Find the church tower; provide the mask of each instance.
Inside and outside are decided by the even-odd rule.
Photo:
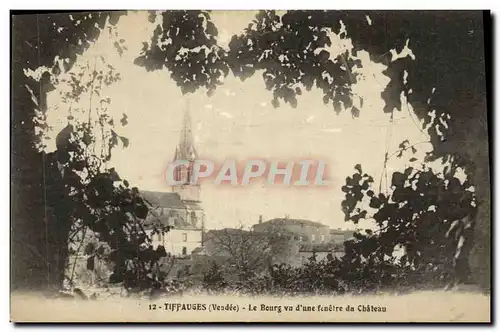
[[[172,191],[179,194],[182,200],[198,202],[200,201],[200,184],[190,184],[193,171],[193,164],[198,158],[198,154],[194,145],[194,140],[193,138],[191,120],[189,110],[189,104],[187,104],[184,114],[183,125],[180,135],[180,139],[175,151],[174,161],[183,160],[189,161],[189,166],[178,166],[175,170],[174,176],[175,180],[186,179],[186,180],[183,184],[172,186]]]

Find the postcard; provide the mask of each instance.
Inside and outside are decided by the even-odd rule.
[[[146,11],[122,10],[114,11],[12,13],[11,204],[11,318],[12,322],[330,322],[491,322],[491,222],[489,152],[488,53],[484,46],[489,34],[490,12],[474,11],[427,11],[261,10],[257,11],[167,10]]]

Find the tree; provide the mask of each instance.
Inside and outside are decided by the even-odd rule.
[[[422,278],[440,282],[444,284],[452,282],[468,282],[470,277],[467,259],[471,244],[470,235],[473,231],[475,215],[477,211],[476,199],[470,183],[467,179],[463,183],[453,174],[438,174],[424,165],[420,168],[408,167],[403,173],[394,171],[389,192],[377,193],[373,186],[373,178],[362,171],[361,166],[357,164],[354,176],[346,178],[346,184],[341,188],[345,193],[345,199],[342,203],[345,219],[352,221],[356,224],[362,219],[374,220],[377,230],[366,230],[366,234],[355,233],[356,240],[346,242],[346,257],[350,260],[362,260],[377,264],[383,271],[383,265],[390,266],[394,260],[393,254],[396,247],[401,246],[406,250],[401,259],[402,266],[408,267]]]
[[[12,226],[11,234],[12,244],[12,289],[44,289],[59,288],[62,283],[66,256],[69,227],[67,205],[64,198],[66,191],[58,169],[56,155],[43,153],[39,148],[40,139],[37,128],[44,127],[43,119],[46,108],[46,95],[52,88],[53,71],[46,71],[37,79],[25,75],[24,70],[29,69],[46,68],[53,69],[55,74],[60,68],[55,56],[65,60],[62,64],[66,70],[71,68],[78,54],[82,54],[91,42],[96,39],[108,18],[115,23],[118,16],[124,13],[77,13],[71,14],[19,15],[14,16],[12,21],[13,63],[12,90],[13,94],[12,113],[12,160],[11,164]]]
[[[211,290],[219,290],[225,287],[226,283],[224,277],[221,266],[214,261],[213,261],[209,269],[203,273],[203,285],[204,289]]]
[[[238,276],[239,281],[246,281],[264,271],[274,264],[275,259],[284,254],[288,254],[291,238],[285,234],[281,234],[274,232],[261,233],[244,229],[241,225],[239,228],[233,229],[214,230],[209,232],[206,238],[207,248],[210,248],[214,255],[226,258],[228,273]]]
[[[78,15],[33,16],[25,22],[23,17],[16,18],[14,26],[16,51],[24,50],[36,59],[25,59],[25,53],[15,53],[16,60],[30,64],[30,60],[37,61],[42,74],[37,78],[22,72],[24,68],[19,62],[14,65],[14,89],[16,97],[27,97],[14,100],[14,148],[16,152],[13,162],[18,177],[14,176],[14,202],[23,199],[33,203],[27,211],[23,211],[22,206],[14,203],[15,220],[12,233],[14,241],[13,274],[13,289],[26,288],[57,290],[63,285],[65,267],[68,261],[68,244],[75,240],[75,235],[90,230],[111,247],[109,258],[115,266],[110,282],[123,282],[125,287],[140,289],[157,286],[159,281],[155,273],[159,258],[165,254],[154,249],[143,227],[143,222],[148,212],[148,207],[136,188],[129,188],[127,181],[122,181],[114,169],[107,167],[112,148],[120,142],[127,146],[129,140],[116,134],[113,120],[106,112],[109,99],[99,98],[102,85],[108,85],[119,79],[119,73],[114,73],[112,66],[103,63],[107,68],[96,71],[96,63],[71,72],[73,62],[104,26],[107,19],[111,26],[122,13],[94,14],[83,13]],[[56,152],[44,153],[41,139],[48,127],[45,121],[46,93],[58,85],[61,72],[67,73],[70,91],[63,96],[63,104],[67,104],[70,110],[69,123],[56,137]],[[62,47],[57,57],[53,56],[51,41],[59,42],[65,35],[68,48]],[[89,97],[89,108],[72,109],[72,104],[83,96]],[[88,114],[88,121],[76,121],[71,112]],[[29,33],[39,34],[41,29],[44,33],[43,38],[37,37],[35,46],[30,43]],[[39,52],[34,52],[24,49],[23,39],[26,44]],[[38,161],[36,165],[30,165],[28,161]],[[42,169],[29,168],[38,165]],[[26,31],[23,22],[29,27]],[[25,182],[27,189],[21,186]]]

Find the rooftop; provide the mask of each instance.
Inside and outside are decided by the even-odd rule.
[[[182,201],[178,193],[147,191],[141,191],[140,194],[151,206],[148,216],[145,222],[146,227],[160,224],[166,226],[172,226],[177,229],[202,229],[201,220],[198,218],[195,219],[189,216],[192,211],[197,211],[202,210],[201,206],[198,203],[190,201]],[[164,212],[164,209],[168,209],[170,212]]]
[[[317,227],[328,228],[328,226],[318,222],[302,219],[280,218],[275,218],[255,225],[253,226],[264,225],[299,225],[312,226]]]
[[[141,196],[148,202],[155,207],[176,209],[195,210],[202,210],[201,206],[197,202],[180,200],[181,199],[178,193],[168,192],[145,191],[141,191]]]

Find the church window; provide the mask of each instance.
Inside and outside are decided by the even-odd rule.
[[[197,224],[197,217],[195,212],[193,210],[190,215],[191,220],[191,224],[194,226],[198,225]]]
[[[182,172],[181,168],[183,167],[176,167],[175,172],[175,181],[180,181],[182,177],[182,173],[180,172]]]
[[[182,240],[183,242],[187,242],[187,233],[182,233]]]
[[[315,240],[315,235],[313,234],[312,233],[311,238],[312,242],[316,241]]]
[[[192,165],[191,162],[187,169],[187,181],[188,183],[192,180],[191,179]]]
[[[187,247],[183,247],[182,250],[182,254],[183,256],[187,255]]]

